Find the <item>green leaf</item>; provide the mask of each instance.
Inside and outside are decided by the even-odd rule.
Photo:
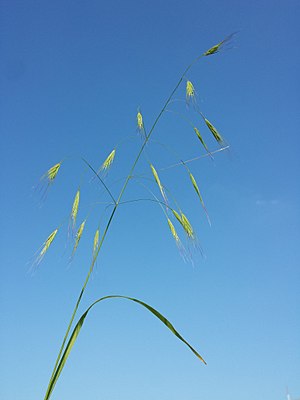
[[[95,305],[100,302],[107,299],[117,298],[126,299],[134,302],[139,304],[147,309],[154,315],[179,339],[188,346],[193,353],[204,363],[206,364],[205,360],[201,356],[176,330],[172,324],[161,314],[151,306],[137,299],[125,296],[117,295],[109,295],[101,298],[96,301],[90,306],[87,309],[81,316],[72,333],[64,351],[64,352],[56,369],[55,372],[50,380],[44,400],[48,400],[50,397],[57,381],[61,373],[73,347],[76,341],[85,319],[88,313],[91,309]]]

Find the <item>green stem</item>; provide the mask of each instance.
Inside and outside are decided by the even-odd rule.
[[[169,96],[165,103],[163,107],[156,118],[149,132],[145,137],[145,139],[137,155],[118,197],[116,201],[114,199],[112,195],[114,202],[114,206],[98,247],[97,251],[94,256],[89,270],[75,306],[69,323],[58,355],[53,370],[48,386],[44,400],[48,400],[50,397],[53,389],[52,380],[55,374],[57,368],[69,334],[72,325],[77,311],[83,295],[92,272],[99,253],[111,223],[125,191],[128,184],[131,178],[135,168],[143,152],[145,147],[149,140],[156,126],[162,115],[165,111],[168,105],[184,78],[186,74],[195,62],[197,62],[203,55],[196,58],[185,70],[181,76],[175,87]]]

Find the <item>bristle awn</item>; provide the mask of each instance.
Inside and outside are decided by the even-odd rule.
[[[86,219],[80,224],[80,225],[76,233],[75,237],[75,241],[74,245],[70,259],[71,260],[72,260],[74,256],[78,246],[83,233],[84,227],[85,227]]]
[[[34,260],[34,265],[38,266],[40,264],[49,248],[53,241],[58,231],[58,228],[56,228],[47,238],[38,251],[38,255],[35,261]]]
[[[166,203],[168,203],[164,188],[163,187],[161,183],[160,179],[156,170],[152,164],[150,164],[150,165],[152,172],[152,173],[157,184],[164,199]]]
[[[237,32],[235,32],[233,33],[217,44],[213,46],[208,50],[204,53],[203,52],[203,56],[209,56],[217,53],[223,48],[226,43],[228,43]]]

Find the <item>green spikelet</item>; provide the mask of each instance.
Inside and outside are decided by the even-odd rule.
[[[231,39],[236,33],[235,31],[234,33],[233,33],[217,44],[213,46],[208,50],[204,53],[202,54],[205,56],[209,56],[217,53],[221,50],[225,43],[228,43]]]
[[[48,236],[46,240],[43,244],[35,262],[36,266],[37,265],[41,262],[49,248],[53,241],[58,231],[58,228],[57,228]]]
[[[199,131],[195,126],[194,129],[194,130],[198,138],[205,149],[208,153],[210,153],[208,148],[201,135]]]
[[[178,244],[180,240],[178,235],[173,224],[169,218],[167,218],[168,224],[172,234],[177,244]]]
[[[186,215],[181,212],[181,222],[182,226],[184,229],[187,235],[190,239],[194,239],[194,231],[191,224],[186,216]]]
[[[165,201],[166,202],[167,202],[167,198],[166,197],[165,192],[161,183],[160,179],[156,170],[152,164],[150,164],[150,165],[152,172],[152,173],[157,184],[163,197]]]
[[[191,81],[187,81],[186,86],[186,99],[188,103],[189,101],[194,99],[195,95],[195,90],[193,85]]]
[[[75,238],[75,242],[72,253],[71,257],[72,259],[76,251],[79,244],[79,242],[82,236],[86,221],[85,219],[80,225],[76,233]]]
[[[44,176],[45,177],[46,177],[49,182],[53,182],[55,179],[61,166],[61,162],[54,165],[48,170]]]
[[[221,144],[224,142],[222,137],[212,123],[204,117],[204,120],[207,126],[211,132],[218,143]]]
[[[209,225],[211,225],[211,222],[208,214],[202,197],[197,183],[194,177],[191,172],[189,172],[189,176],[193,186],[198,196],[202,206],[206,214],[206,215]]]
[[[108,156],[103,163],[100,169],[101,170],[107,171],[111,166],[113,162],[115,157],[116,149],[114,149]]]
[[[73,230],[75,228],[76,220],[78,212],[80,197],[80,190],[78,190],[75,196],[72,207],[71,216]]]
[[[144,127],[143,118],[141,113],[140,110],[137,114],[137,124],[138,130],[143,131],[144,129]]]
[[[176,210],[173,209],[172,212],[175,217],[179,222],[181,224],[182,224],[181,217]]]
[[[99,229],[97,229],[95,233],[93,244],[93,258],[96,258],[97,256],[97,254],[99,246]]]

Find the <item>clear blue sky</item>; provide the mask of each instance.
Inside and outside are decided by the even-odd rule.
[[[72,264],[68,266],[67,218],[79,184],[82,196],[78,218],[81,222],[94,202],[109,200],[80,160],[83,155],[97,169],[118,142],[129,136],[134,138],[121,144],[106,182],[116,196],[141,143],[136,130],[136,113],[139,106],[149,127],[185,68],[194,58],[232,32],[238,31],[230,47],[219,54],[202,60],[190,70],[188,77],[195,85],[199,107],[217,127],[230,145],[230,151],[218,153],[213,161],[205,157],[189,165],[200,186],[212,223],[210,227],[182,168],[162,169],[178,160],[158,142],[171,146],[184,160],[202,155],[203,151],[190,126],[173,113],[166,113],[159,123],[147,150],[147,154],[195,227],[205,255],[194,254],[194,265],[183,263],[159,206],[148,202],[124,205],[118,209],[80,308],[80,314],[94,299],[109,294],[129,295],[144,300],[162,312],[207,361],[206,367],[154,317],[137,305],[115,299],[99,305],[89,315],[53,394],[53,399],[159,400],[181,400],[222,399],[226,400],[283,399],[287,385],[293,397],[300,397],[300,367],[299,146],[299,1],[142,1],[31,1],[2,0],[0,32],[1,138],[1,269],[1,369],[0,398],[7,400],[42,400],[66,325],[90,264],[93,235],[100,221],[101,231],[110,212],[97,205],[89,217],[84,235]],[[65,158],[55,183],[41,207],[38,193],[32,190],[46,169]],[[65,223],[35,274],[28,273],[32,256],[46,238],[63,220]],[[177,101],[171,107],[196,121],[212,150],[218,148],[198,116],[182,102]],[[144,198],[150,196],[138,182],[132,181],[123,199]],[[136,173],[152,178],[146,158],[137,167]],[[154,181],[142,180],[158,195]],[[175,98],[186,98],[182,84]]]

